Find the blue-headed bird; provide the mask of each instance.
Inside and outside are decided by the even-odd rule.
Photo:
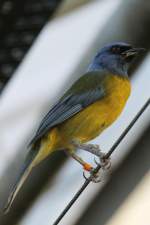
[[[134,59],[143,49],[141,48],[134,48],[129,44],[121,42],[115,42],[117,43],[112,43],[105,46],[98,52],[92,61],[86,73],[80,77],[50,110],[43,119],[35,135],[30,144],[30,150],[27,156],[19,176],[10,194],[5,208],[5,212],[8,211],[16,195],[27,177],[33,168],[50,154],[58,150],[64,150],[72,157],[82,165],[85,170],[90,171],[93,169],[91,165],[86,162],[76,154],[76,149],[79,148],[90,152],[98,156],[101,155],[98,148],[92,148],[92,145],[84,144],[87,142],[95,138],[99,135],[116,120],[121,113],[130,95],[131,87],[128,75],[128,70]]]

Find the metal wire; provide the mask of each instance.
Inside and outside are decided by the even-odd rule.
[[[140,110],[136,115],[131,122],[123,132],[117,140],[113,145],[106,155],[105,158],[108,159],[118,146],[127,134],[129,131],[133,126],[139,118],[150,104],[150,98],[149,98]],[[71,207],[79,197],[83,191],[84,191],[91,181],[92,179],[92,174],[84,183],[71,200],[53,224],[53,225],[57,225],[62,219]],[[101,166],[99,165],[94,169],[93,173],[97,173],[101,168]]]

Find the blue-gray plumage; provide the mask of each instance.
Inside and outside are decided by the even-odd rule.
[[[142,48],[133,48],[130,44],[122,42],[114,42],[103,47],[100,52],[97,53],[97,54],[94,58],[88,69],[90,71],[100,70],[100,69],[109,71],[114,74],[118,74],[124,76],[128,76],[128,70],[132,62],[132,61],[139,52],[145,50]],[[128,51],[128,55],[129,54],[127,58],[122,56],[126,54]],[[114,53],[113,51],[114,48]]]

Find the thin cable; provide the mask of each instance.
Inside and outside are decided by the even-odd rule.
[[[123,132],[117,140],[113,145],[106,155],[105,158],[108,159],[118,146],[127,134],[129,131],[133,126],[139,118],[150,104],[150,98],[149,98],[131,122]],[[79,197],[83,191],[84,191],[91,181],[92,179],[92,174],[84,183],[71,200],[66,207],[59,216],[53,224],[53,225],[57,225],[65,215],[71,207]],[[101,168],[101,166],[99,165],[94,169],[93,173],[97,173]]]

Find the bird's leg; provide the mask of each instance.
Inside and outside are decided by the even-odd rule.
[[[111,166],[110,158],[106,159],[105,155],[106,157],[105,153],[102,152],[99,146],[100,145],[88,144],[84,144],[79,142],[75,140],[71,142],[73,143],[73,145],[77,148],[87,151],[97,156],[98,158],[99,156],[100,162],[102,169],[109,169]],[[95,161],[97,165],[98,165],[98,162]]]
[[[76,154],[75,153],[75,152],[70,150],[66,150],[66,153],[69,155],[83,166],[84,170],[89,171],[90,172],[93,168],[90,164],[86,163],[83,159]]]
[[[100,182],[99,175],[92,172],[94,171],[94,170],[92,166],[84,161],[83,159],[74,153],[74,151],[66,150],[66,153],[78,162],[83,166],[84,170],[89,172],[91,176],[90,175],[91,181],[94,181],[92,182],[96,183]],[[88,179],[85,175],[84,171],[83,174],[83,175],[85,179]]]

